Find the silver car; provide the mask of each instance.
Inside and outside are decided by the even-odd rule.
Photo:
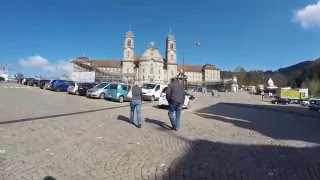
[[[104,83],[101,83],[97,85],[93,88],[92,88],[87,91],[86,96],[89,98],[97,98],[104,99],[106,97],[106,93],[109,85],[111,83],[106,82],[102,82]]]

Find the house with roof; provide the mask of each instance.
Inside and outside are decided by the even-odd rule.
[[[187,80],[191,83],[212,82],[220,81],[220,70],[213,65],[207,64],[203,66],[195,65],[178,65],[177,60],[176,40],[173,34],[169,34],[166,39],[164,56],[163,57],[153,42],[148,45],[143,53],[138,56],[135,55],[135,39],[132,31],[128,31],[125,35],[124,41],[123,58],[120,60],[92,60],[87,57],[79,57],[72,61],[73,67],[73,73],[90,72],[94,72],[97,79],[104,81],[138,81],[142,83],[148,82],[163,83],[169,83],[171,78],[177,77],[178,72],[184,71],[184,72],[188,79]]]

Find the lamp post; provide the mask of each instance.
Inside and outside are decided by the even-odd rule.
[[[183,87],[185,90],[185,85],[184,72],[184,62],[185,50],[183,50],[183,66],[182,70],[183,82]]]

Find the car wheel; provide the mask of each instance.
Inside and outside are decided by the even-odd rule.
[[[150,100],[153,101],[155,100],[155,96],[152,96]]]
[[[119,102],[122,103],[124,102],[124,97],[122,96],[119,97]]]
[[[100,93],[99,97],[100,99],[104,99],[105,95],[104,93]]]

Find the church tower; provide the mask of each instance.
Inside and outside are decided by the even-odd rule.
[[[127,31],[125,35],[124,46],[122,65],[122,72],[124,75],[125,80],[132,80],[132,77],[129,77],[129,74],[131,74],[135,73],[134,64],[134,35],[132,31]],[[126,75],[127,73],[127,77]]]
[[[123,60],[132,60],[133,62],[134,58],[134,35],[132,31],[127,31],[129,32],[126,32],[124,43],[124,49]]]
[[[167,62],[171,63],[175,63],[175,64],[177,63],[176,46],[176,41],[174,35],[170,34],[169,34],[166,39],[166,58]]]
[[[170,82],[170,80],[172,77],[176,77],[177,73],[177,58],[176,45],[176,41],[174,35],[171,34],[171,33],[167,36],[166,41],[166,50],[165,57],[166,55],[167,73],[167,81]]]

